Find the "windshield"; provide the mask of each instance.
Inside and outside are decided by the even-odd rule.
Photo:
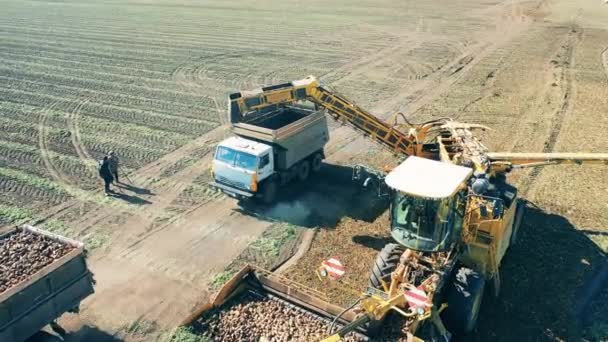
[[[453,233],[454,222],[453,198],[438,199],[427,199],[409,196],[397,192],[393,198],[392,209],[392,234],[395,239],[407,247],[418,250],[431,251],[441,250],[450,247],[452,241]]]
[[[216,159],[224,162],[233,166],[253,171],[257,169],[257,157],[253,155],[243,152],[234,150],[224,146],[219,146],[216,153]]]

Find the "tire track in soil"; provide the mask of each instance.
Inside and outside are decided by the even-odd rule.
[[[140,225],[147,230],[158,216],[162,215],[164,209],[170,206],[171,204],[195,177],[208,169],[208,158],[203,158],[193,165],[186,168],[159,182],[156,182],[164,170],[171,167],[186,155],[190,154],[198,148],[222,137],[225,133],[226,127],[219,127],[215,129],[155,161],[144,166],[128,175],[136,186],[146,189],[157,195],[133,193],[127,189],[120,189],[128,195],[141,197],[141,199],[151,201],[151,204],[145,206],[125,205],[120,200],[108,202],[96,201],[95,205],[87,215],[81,216],[70,222],[83,233],[87,232],[101,221],[113,217],[125,216],[130,223]],[[69,214],[70,209],[75,209],[78,205],[82,205],[87,202],[87,198],[76,198],[67,203],[49,209],[40,222],[53,218],[60,218],[65,214]],[[101,190],[96,190],[96,195],[102,197]]]
[[[542,153],[548,153],[553,152],[559,137],[564,120],[571,107],[572,99],[575,94],[575,81],[572,69],[575,63],[575,51],[578,44],[582,41],[584,33],[582,27],[572,24],[568,35],[566,45],[561,46],[564,48],[566,56],[565,60],[561,65],[561,71],[559,77],[556,81],[561,85],[562,93],[561,104],[552,116],[549,133],[545,141]],[[528,198],[534,194],[536,181],[543,169],[542,167],[536,167],[531,169],[527,176],[522,182],[521,188],[524,189],[522,196]]]
[[[604,70],[604,71],[606,75],[607,81],[608,83],[608,47],[606,47],[602,52],[600,56]]]
[[[462,49],[461,54],[445,64],[415,86],[404,85],[401,89],[409,100],[404,106],[404,98],[396,97],[391,101],[386,102],[383,109],[408,113],[413,116],[418,113],[420,109],[445,93],[477,65],[482,60],[496,50],[510,41],[517,35],[526,30],[532,21],[528,15],[521,14],[523,10],[522,3],[514,3],[510,1],[504,1],[496,5],[496,10],[501,13],[498,17],[495,31],[483,37],[477,43]]]
[[[38,143],[40,154],[46,169],[54,180],[65,188],[70,192],[68,184],[72,181],[68,177],[59,170],[54,164],[50,156],[48,142],[48,128],[47,121],[49,113],[57,106],[59,102],[54,102],[41,110],[39,114],[38,127]]]
[[[79,120],[81,116],[81,111],[84,105],[85,105],[91,100],[88,98],[83,100],[79,100],[77,105],[75,106],[74,110],[70,111],[67,117],[68,119],[68,129],[70,133],[70,138],[73,146],[79,158],[85,167],[90,173],[89,177],[90,176],[94,175],[95,171],[94,167],[90,163],[93,159],[84,145],[81,140],[80,131]]]
[[[75,181],[63,173],[59,167],[55,165],[50,155],[50,149],[48,145],[48,128],[47,121],[49,113],[62,103],[60,101],[55,101],[42,109],[39,114],[38,127],[38,146],[40,151],[40,155],[46,170],[49,174],[72,198],[48,209],[42,212],[39,219],[34,224],[39,224],[49,219],[57,217],[76,205],[82,205],[89,201],[95,201],[100,204],[102,198],[101,189],[93,193],[71,186]],[[74,112],[79,110],[86,102],[82,101],[74,103],[74,109],[68,111],[68,118]],[[119,203],[112,203],[113,210],[118,210],[123,212],[129,207]]]
[[[204,87],[203,84],[207,84],[214,79],[205,74],[201,69],[203,66],[199,64],[183,64],[175,69],[172,73],[172,77],[179,87],[194,93],[199,93],[210,98],[215,108],[217,119],[219,120],[220,126],[228,123],[227,117],[219,104],[218,98],[223,95],[221,90],[215,87]]]

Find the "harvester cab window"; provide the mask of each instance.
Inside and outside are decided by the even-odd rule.
[[[404,195],[398,195],[393,198],[392,213],[392,223],[393,237],[407,247],[419,250],[430,250],[443,249],[451,245],[451,239],[457,234],[453,231],[455,220],[455,199],[451,198],[437,199],[429,199]]]
[[[395,213],[396,222],[401,225],[407,228],[420,237],[429,238],[433,239],[434,231],[434,224],[435,218],[439,205],[439,201],[429,200],[405,196],[403,196],[398,206],[398,209]]]

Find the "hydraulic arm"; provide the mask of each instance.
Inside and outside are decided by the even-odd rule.
[[[608,165],[608,153],[517,153],[505,152],[495,153],[491,152],[486,154],[493,164],[500,165],[507,165],[513,168],[522,168],[548,165],[563,164],[604,164]]]
[[[252,111],[272,111],[281,106],[293,104],[300,101],[307,100],[320,107],[325,108],[334,119],[350,124],[360,131],[389,148],[396,154],[413,155],[425,157],[430,157],[432,152],[425,151],[423,142],[427,131],[436,126],[438,122],[433,121],[419,126],[411,126],[407,133],[401,131],[396,123],[397,116],[394,117],[395,124],[391,125],[358,106],[353,102],[321,85],[314,77],[310,76],[305,79],[261,88],[261,89],[230,94],[230,116],[231,122],[239,122],[243,116]]]

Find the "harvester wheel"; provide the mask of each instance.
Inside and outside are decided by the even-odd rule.
[[[315,154],[314,154],[311,160],[311,166],[312,172],[316,173],[320,171],[321,170],[323,157],[321,154],[322,153],[317,153]]]
[[[442,315],[447,328],[450,332],[456,335],[465,335],[471,332],[475,328],[479,314],[485,286],[485,278],[477,272],[467,267],[461,266],[455,270],[453,283],[448,290],[447,296],[448,306]]]
[[[271,204],[275,201],[277,193],[277,182],[274,180],[270,180],[265,184],[264,185],[262,193],[262,200],[264,204]]]
[[[521,201],[518,201],[517,204],[516,210],[515,217],[512,229],[512,234],[510,240],[510,246],[512,246],[516,245],[518,233],[522,223],[525,212],[525,203]]]
[[[298,167],[297,175],[299,180],[303,181],[307,180],[310,174],[310,164],[307,160],[303,160]]]
[[[372,268],[369,280],[369,285],[380,290],[385,290],[382,284],[382,280],[388,286],[391,281],[391,275],[399,263],[399,259],[404,252],[404,248],[397,244],[392,243],[384,246],[377,256],[374,264]]]

